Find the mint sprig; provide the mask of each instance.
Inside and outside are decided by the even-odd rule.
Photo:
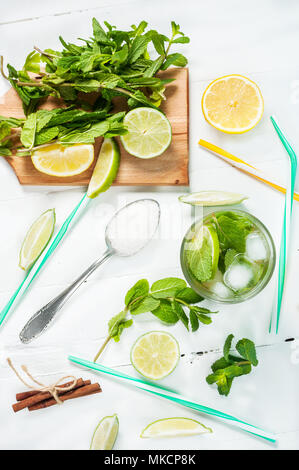
[[[258,361],[256,355],[256,349],[254,344],[251,340],[244,338],[238,341],[235,348],[241,357],[235,356],[230,354],[232,342],[234,335],[230,334],[226,340],[223,349],[223,356],[212,364],[211,368],[213,373],[206,377],[206,380],[209,385],[216,383],[219,394],[227,396],[230,392],[233,380],[237,377],[251,373],[252,366],[258,366]]]
[[[132,325],[134,316],[144,313],[150,312],[161,321],[166,324],[171,325],[181,321],[188,330],[196,331],[199,327],[200,323],[209,325],[212,321],[210,314],[215,313],[206,308],[195,305],[204,299],[191,288],[187,286],[186,282],[182,279],[174,277],[169,277],[154,282],[151,287],[146,279],[139,280],[127,293],[125,297],[125,306],[123,311],[111,319],[108,323],[108,336],[104,343],[95,357],[94,362],[96,361],[110,340],[119,341],[122,331]],[[189,310],[189,316],[185,312]]]

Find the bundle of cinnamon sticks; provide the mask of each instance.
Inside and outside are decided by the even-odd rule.
[[[17,412],[27,407],[29,411],[33,411],[49,407],[57,404],[57,402],[50,392],[44,392],[33,390],[16,394],[16,403],[12,405],[14,412]],[[57,391],[59,398],[59,400],[63,402],[68,400],[101,392],[101,386],[97,383],[91,384],[90,380],[85,380],[78,378],[75,386],[70,390],[65,391],[61,390]],[[58,386],[64,388],[70,387],[73,382],[68,382]]]

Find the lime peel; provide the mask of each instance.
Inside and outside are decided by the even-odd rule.
[[[140,435],[141,438],[158,438],[188,436],[197,435],[205,433],[213,433],[212,429],[195,420],[190,418],[178,417],[174,417],[168,418],[161,419],[154,421],[144,428]]]
[[[22,269],[27,270],[32,266],[39,257],[47,245],[52,236],[54,229],[56,218],[55,209],[49,209],[40,215],[33,223],[30,227],[26,235],[22,244],[19,256],[19,265]]]
[[[106,138],[103,142],[100,151],[88,188],[87,195],[89,198],[93,198],[97,197],[100,193],[104,192],[110,187],[114,180],[117,174],[119,168],[120,160],[120,152],[118,144],[115,139],[111,138]]]
[[[119,423],[118,418],[116,414],[104,417],[98,424],[93,434],[92,441],[91,440],[90,450],[112,450],[114,446],[118,433],[119,427]]]
[[[244,200],[248,199],[248,197],[239,193],[230,192],[224,191],[200,191],[180,196],[179,199],[180,201],[191,205],[208,206],[213,206],[234,205],[242,203]]]

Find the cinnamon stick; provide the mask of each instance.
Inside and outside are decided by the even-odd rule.
[[[18,393],[16,395],[16,399],[17,401],[21,401],[30,397],[38,394],[41,393],[40,391],[36,390],[31,390],[33,391],[29,391]]]
[[[14,412],[17,412],[25,408],[36,404],[47,399],[53,398],[50,392],[38,392],[33,395],[32,394],[28,396],[22,400],[12,405]],[[77,389],[83,386],[84,382],[82,378],[78,378],[76,385],[73,390]],[[67,387],[71,385],[72,385],[73,381],[72,381],[58,386],[63,387]],[[59,397],[64,394],[68,392],[68,391],[65,392],[62,390],[57,392]],[[23,395],[29,394],[32,392],[24,392]],[[21,395],[23,394],[17,394],[16,397]]]
[[[88,384],[81,387],[75,390],[74,389],[64,394],[60,397],[60,400],[64,402],[65,401],[76,398],[94,394],[96,393],[100,393],[102,391],[100,385],[97,383],[93,384]],[[48,399],[28,407],[29,411],[32,411],[41,409],[49,407],[54,405],[57,404],[56,400],[53,398],[49,398],[51,399]],[[89,382],[91,381],[87,381],[85,382]]]

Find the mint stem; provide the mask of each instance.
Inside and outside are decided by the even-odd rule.
[[[93,361],[95,363],[104,350],[108,343],[112,338],[111,336],[108,336],[102,345],[100,349],[96,355]]]

